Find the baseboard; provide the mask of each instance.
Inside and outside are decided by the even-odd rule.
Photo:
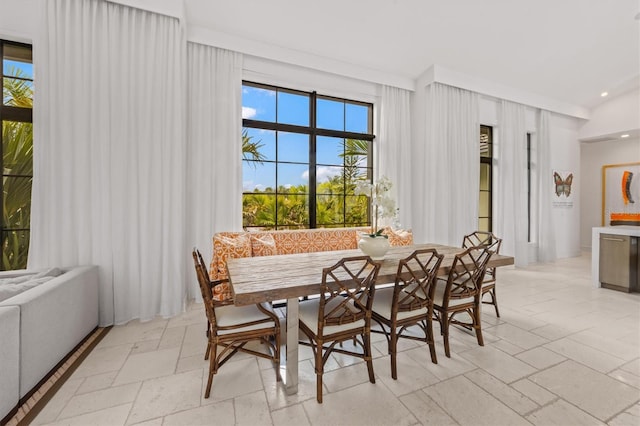
[[[37,415],[82,362],[109,331],[111,327],[102,328],[97,327],[90,333],[62,360],[25,396],[21,398],[17,406],[6,416],[0,422],[0,426],[20,426],[30,424]]]

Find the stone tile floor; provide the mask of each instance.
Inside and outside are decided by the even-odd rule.
[[[398,380],[391,380],[385,337],[374,334],[376,384],[370,384],[363,361],[339,355],[331,357],[324,378],[324,404],[315,403],[315,376],[309,348],[300,347],[300,393],[288,397],[277,382],[270,362],[239,353],[215,377],[210,399],[202,398],[209,364],[202,359],[206,345],[204,309],[193,303],[184,314],[170,319],[159,319],[145,323],[135,322],[113,328],[38,415],[32,424],[123,425],[306,425],[514,425],[523,424],[546,425],[640,425],[640,294],[629,294],[591,287],[589,252],[579,257],[559,260],[552,264],[532,265],[523,269],[499,268],[497,284],[501,319],[488,304],[483,311],[484,347],[477,346],[474,336],[463,330],[452,329],[452,358],[446,359],[439,335],[437,341],[438,365],[431,364],[427,346],[417,342],[401,340],[398,361]]]

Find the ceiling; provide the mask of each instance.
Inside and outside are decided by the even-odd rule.
[[[378,72],[414,79],[434,65],[548,98],[591,109],[605,100],[599,94],[606,90],[613,96],[638,87],[640,79],[640,20],[634,18],[640,13],[640,0],[484,0],[268,0],[237,0],[231,1],[185,0],[188,27],[204,28],[231,37],[255,41],[341,63],[351,64]]]

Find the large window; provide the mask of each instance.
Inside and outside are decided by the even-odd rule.
[[[8,270],[26,268],[28,251],[31,203],[31,190],[33,171],[33,128],[32,123],[33,81],[32,46],[0,40],[0,56],[2,60],[2,74],[3,100],[0,106],[0,121],[2,125],[2,142],[1,146],[2,170],[2,218],[1,227],[2,249],[2,270]]]
[[[360,179],[372,180],[372,143],[373,139],[372,104],[320,95],[314,92],[305,92],[244,81],[242,102],[243,118],[243,227],[257,229],[283,229],[362,226],[370,224],[370,214],[366,197],[354,195],[355,182]]]
[[[480,128],[480,173],[479,206],[479,211],[478,230],[492,232],[492,166],[493,146],[492,127],[482,125]]]

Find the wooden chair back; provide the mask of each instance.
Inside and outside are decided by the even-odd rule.
[[[443,306],[447,307],[449,299],[461,299],[479,296],[482,290],[482,284],[487,267],[487,264],[493,252],[486,247],[479,246],[469,248],[463,252],[456,255],[453,262],[448,276],[444,294]]]
[[[485,247],[499,255],[502,239],[496,236],[492,232],[480,231],[476,231],[463,237],[462,248],[467,248],[479,246]],[[485,282],[488,280],[495,281],[495,275],[496,268],[492,267],[487,269],[485,276]]]
[[[462,248],[467,248],[481,246],[486,247],[493,251],[497,254],[499,254],[500,247],[503,239],[496,237],[492,232],[480,231],[476,231],[463,237]]]
[[[429,308],[432,303],[437,273],[444,256],[437,253],[436,249],[423,249],[414,251],[411,255],[399,262],[395,283],[392,307],[392,319],[396,316],[397,312],[402,312],[411,311],[424,308]]]
[[[349,324],[366,318],[370,319],[372,302],[374,297],[375,283],[381,265],[375,262],[368,256],[344,258],[334,265],[323,269],[318,318],[318,334],[322,334],[321,331],[324,326],[332,326]]]
[[[221,302],[217,302],[213,300],[213,286],[214,286],[228,280],[211,281],[208,273],[206,264],[203,259],[201,254],[198,249],[193,248],[192,255],[199,285],[207,318],[211,326],[215,329],[217,324],[214,306],[217,303],[225,304]]]

